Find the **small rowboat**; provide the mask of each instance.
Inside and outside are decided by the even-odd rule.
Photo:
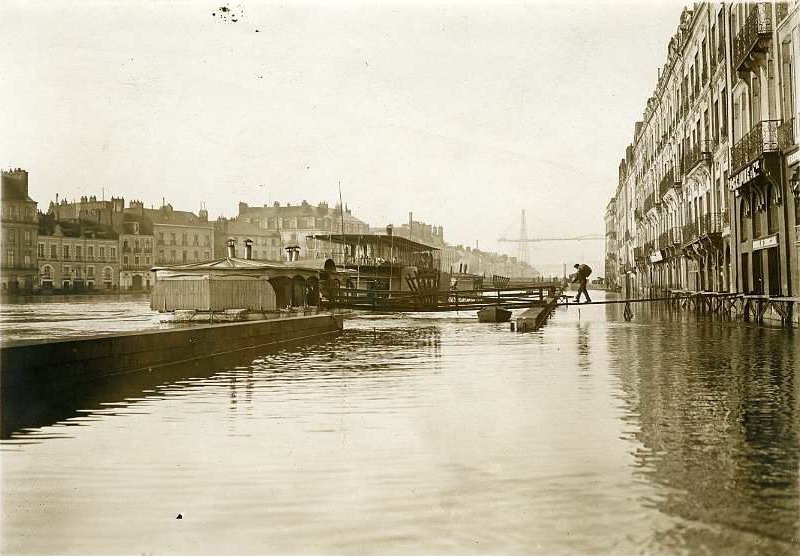
[[[506,322],[510,320],[512,313],[511,311],[498,305],[492,305],[494,306],[484,307],[478,311],[478,320],[482,323],[497,323]]]

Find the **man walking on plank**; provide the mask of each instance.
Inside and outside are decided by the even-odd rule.
[[[575,264],[574,266],[577,271],[574,276],[573,283],[579,283],[579,288],[575,300],[576,302],[580,303],[581,293],[585,294],[586,300],[587,302],[591,302],[591,300],[587,290],[587,284],[588,276],[591,274],[592,270],[587,264]]]

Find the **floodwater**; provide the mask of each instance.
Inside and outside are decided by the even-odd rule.
[[[106,333],[118,333],[170,327],[170,323],[162,323],[160,315],[149,309],[149,295],[143,294],[113,295],[37,296],[22,298],[21,302],[0,304],[0,323],[2,323],[2,344],[11,344],[19,341],[83,337]]]
[[[467,554],[661,554],[796,555],[800,549],[798,368],[800,347],[794,332],[699,319],[660,308],[634,307],[634,321],[624,322],[620,305],[560,309],[542,331],[525,334],[510,333],[507,324],[479,324],[473,314],[447,315],[361,316],[345,322],[346,331],[336,338],[160,382],[107,384],[75,402],[74,409],[37,426],[15,432],[2,441],[2,553],[93,554]]]

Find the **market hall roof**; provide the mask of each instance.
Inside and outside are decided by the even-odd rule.
[[[308,237],[318,240],[341,244],[382,245],[392,245],[400,249],[412,251],[438,251],[439,248],[418,242],[396,235],[392,236],[380,234],[316,234]]]

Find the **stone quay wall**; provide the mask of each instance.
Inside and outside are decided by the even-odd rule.
[[[27,343],[0,348],[0,383],[4,390],[20,388],[55,388],[132,372],[145,372],[162,367],[260,348],[269,348],[340,332],[343,327],[342,315],[320,314],[259,321],[206,325],[194,325],[185,328],[98,336],[78,339]]]

